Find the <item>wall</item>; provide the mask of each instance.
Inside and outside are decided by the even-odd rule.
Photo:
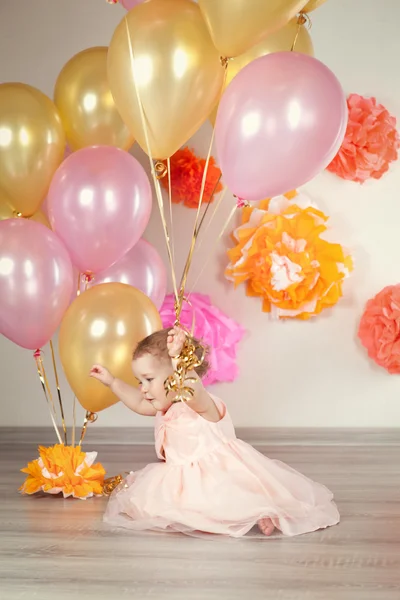
[[[330,216],[341,241],[350,247],[356,259],[356,271],[345,287],[345,297],[333,311],[311,322],[273,323],[261,312],[259,300],[246,298],[242,290],[233,291],[221,277],[222,267],[225,261],[223,245],[218,248],[195,289],[212,295],[213,302],[247,327],[248,334],[240,349],[241,376],[234,385],[220,385],[215,391],[227,401],[236,424],[243,426],[262,426],[391,427],[400,424],[400,380],[371,364],[356,340],[357,322],[367,299],[386,285],[399,282],[400,162],[381,181],[368,183],[362,186],[342,181],[327,173],[322,174],[304,188]],[[2,1],[0,9],[0,81],[24,81],[51,95],[58,72],[70,57],[86,47],[108,44],[113,31],[123,14],[121,6],[110,6],[103,0],[71,0],[60,2],[15,0],[8,2]],[[375,96],[400,118],[400,81],[398,73],[400,3],[396,0],[384,0],[380,3],[366,0],[329,0],[322,8],[312,15],[313,22],[312,33],[316,55],[337,74],[346,91]],[[1,425],[45,425],[49,422],[31,354],[2,338],[0,342],[1,359],[0,366],[1,389],[0,420]],[[149,424],[118,404],[101,414],[100,424],[108,426]],[[175,214],[178,255],[184,253],[189,239],[189,223],[194,213],[177,209]],[[160,223],[155,206],[146,237],[162,251]],[[207,123],[193,140],[197,151],[205,153],[211,131]],[[233,200],[227,197],[218,222],[209,231],[209,239],[218,232]],[[65,402],[70,406],[72,394],[63,380]],[[197,266],[204,260],[208,244],[204,244]],[[145,162],[142,154],[136,149],[135,154]]]

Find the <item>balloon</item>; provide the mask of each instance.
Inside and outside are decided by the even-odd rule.
[[[144,2],[146,0],[120,0],[120,2],[125,9],[129,11],[130,10],[136,6]]]
[[[0,330],[8,339],[25,348],[33,350],[40,348],[50,340],[59,325],[70,300],[73,284],[72,264],[66,249],[54,233],[39,223],[26,219],[20,218],[0,221]]]
[[[142,239],[116,263],[104,271],[97,274],[94,279],[93,285],[111,282],[118,282],[130,285],[138,289],[151,299],[158,310],[161,306],[166,295],[167,278],[165,266],[160,256],[155,248],[145,240]]]
[[[336,77],[324,64],[312,57],[294,52],[279,52],[259,58],[248,65],[235,77],[221,98],[215,128],[215,136],[220,168],[225,183],[237,197],[255,201],[268,197],[279,195],[302,185],[314,177],[329,164],[337,152],[344,137],[347,123],[347,108],[344,93]]]
[[[54,100],[60,114],[66,133],[69,146],[73,150],[94,145],[109,145],[128,150],[134,142],[134,138],[122,120],[113,100],[107,78],[107,47],[94,47],[83,51],[74,56],[64,67],[57,78],[54,95]]]
[[[59,337],[59,352],[62,365],[68,381],[74,393],[81,404],[88,411],[97,412],[115,404],[118,400],[111,390],[88,376],[93,364],[100,364],[107,368],[113,375],[132,385],[138,386],[131,369],[132,354],[135,346],[141,339],[162,328],[160,317],[154,305],[142,292],[130,286],[119,283],[106,283],[94,287],[86,291],[76,298],[67,311],[61,325]]]
[[[224,90],[235,76],[248,64],[257,58],[272,53],[291,49],[295,40],[295,48],[296,52],[313,56],[314,52],[311,36],[307,28],[303,25],[298,26],[297,19],[293,19],[281,29],[267,36],[263,41],[249,49],[246,53],[234,58],[228,62],[227,73]],[[213,125],[215,124],[218,106],[214,108],[209,118]]]
[[[318,8],[323,5],[326,1],[327,0],[309,0],[302,10],[304,13],[308,13]]]
[[[108,57],[108,76],[111,90],[116,104],[125,122],[142,148],[147,153],[147,147],[132,72],[127,31],[128,26],[133,50],[135,75],[140,98],[147,119],[151,154],[153,158],[164,159],[170,157],[189,139],[208,117],[221,92],[223,80],[223,71],[219,55],[212,42],[197,5],[190,0],[152,0],[139,5],[126,15],[115,31],[110,45]]]
[[[242,54],[269,34],[285,26],[295,15],[301,11],[307,0],[199,0],[199,5],[216,47],[224,57],[233,57]]]
[[[65,135],[57,109],[49,98],[33,87],[19,83],[2,83],[0,87],[0,195],[8,197],[14,210],[25,216],[30,216],[38,209],[46,194],[53,175],[63,158],[65,143]]]
[[[137,160],[125,151],[109,146],[98,146],[80,150],[70,155],[57,170],[50,187],[48,197],[48,208],[50,221],[53,229],[61,237],[69,251],[73,262],[82,273],[96,273],[107,268],[122,257],[140,238],[146,228],[151,212],[151,189],[146,173]]]

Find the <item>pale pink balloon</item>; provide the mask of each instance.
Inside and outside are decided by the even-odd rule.
[[[145,2],[147,0],[120,0],[120,2],[125,9],[129,11],[130,10],[136,6]]]
[[[254,201],[284,193],[300,186],[313,178],[329,164],[339,149],[345,134],[347,122],[347,109],[345,96],[337,78],[324,64],[312,57],[294,52],[279,52],[258,58],[241,70],[228,86],[220,101],[215,130],[216,141],[219,163],[225,184],[239,198]]]
[[[23,218],[0,221],[0,330],[3,335],[24,348],[35,350],[45,345],[55,333],[69,304],[73,286],[73,272],[71,260],[65,247],[55,234],[42,224]]]
[[[106,146],[97,146],[82,149],[70,155],[59,168],[53,178],[48,195],[48,204],[49,216],[52,227],[64,242],[76,267],[83,273],[96,273],[109,267],[123,256],[141,237],[148,223],[151,211],[151,189],[146,173],[138,161],[128,153],[118,148]]]
[[[160,256],[155,248],[145,240],[142,239],[117,262],[106,270],[99,273],[95,276],[92,285],[103,283],[114,282],[128,284],[140,290],[150,298],[158,309],[160,308],[164,300],[166,293],[167,279],[166,268]]]

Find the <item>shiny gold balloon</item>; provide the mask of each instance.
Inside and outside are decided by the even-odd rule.
[[[0,196],[8,198],[13,210],[29,217],[35,213],[44,199],[54,173],[63,160],[65,145],[65,135],[57,109],[51,100],[36,88],[20,83],[2,83],[0,87]]]
[[[199,0],[199,5],[210,32],[215,45],[224,57],[235,57],[245,52],[269,34],[280,29],[290,21],[301,10],[308,0]]]
[[[140,340],[153,332],[162,328],[160,317],[156,308],[148,297],[133,287],[119,283],[106,283],[97,285],[78,296],[69,307],[62,321],[59,337],[59,350],[61,362],[68,381],[74,393],[81,404],[88,411],[97,412],[115,404],[118,400],[111,390],[89,376],[90,368],[96,363],[104,366],[115,376],[132,385],[137,385],[131,369],[132,354],[135,346]]]
[[[152,0],[136,6],[129,12],[116,29],[109,48],[108,59],[108,78],[115,102],[124,120],[142,148],[148,152],[142,123],[141,114],[134,83],[135,79],[147,121],[150,140],[151,157],[162,159],[170,157],[191,137],[207,118],[221,92],[223,80],[223,70],[218,52],[213,45],[198,6],[190,0]],[[134,74],[132,73],[129,42],[130,36],[134,60]]]
[[[326,2],[326,0],[309,0],[302,10],[304,11],[302,12],[308,13],[318,8]]]
[[[107,47],[94,47],[83,51],[74,56],[63,68],[57,79],[54,94],[54,100],[59,112],[66,132],[68,144],[72,150],[94,145],[109,145],[128,150],[134,142],[133,136],[123,121],[115,105],[107,79]]]
[[[312,40],[308,29],[303,25],[299,25],[295,17],[281,29],[271,34],[265,39],[245,53],[230,60],[228,63],[227,75],[225,84],[225,88],[240,71],[248,64],[257,58],[272,53],[282,51],[290,51],[295,42],[294,51],[312,56],[314,55]],[[209,118],[214,126],[218,107],[218,105],[212,112]]]

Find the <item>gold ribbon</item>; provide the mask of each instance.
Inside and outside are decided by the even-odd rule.
[[[164,207],[162,193],[159,180],[156,173],[155,166],[153,161],[148,132],[147,119],[146,119],[137,84],[135,74],[135,68],[134,55],[129,27],[127,19],[125,16],[125,22],[128,42],[132,77],[140,112],[141,121],[145,137],[147,152],[157,199],[164,235],[167,248],[168,258],[170,266],[175,298],[178,299],[178,295],[175,271],[170,238],[164,212]]]
[[[202,354],[199,358],[196,353],[196,347],[191,338],[187,337],[180,353],[177,359],[177,364],[174,373],[165,380],[164,387],[167,397],[173,392],[175,395],[172,403],[181,402],[188,402],[194,397],[194,389],[184,384],[190,383],[194,384],[198,381],[198,377],[187,377],[187,372],[196,369],[203,363],[205,356],[205,348],[201,345]]]
[[[55,380],[56,384],[59,403],[61,417],[62,421],[62,425],[64,434],[64,439],[65,445],[68,445],[67,434],[67,429],[65,421],[64,411],[60,388],[57,368],[56,363],[55,355],[52,340],[50,340],[50,345],[52,356],[52,360]]]
[[[79,446],[81,446],[86,433],[88,423],[93,423],[97,421],[98,415],[89,411],[87,411],[85,416],[84,421],[82,428],[79,444]]]
[[[59,444],[63,445],[61,437],[56,421],[56,416],[55,409],[50,387],[48,381],[43,362],[40,349],[37,349],[34,353],[34,358],[36,363],[37,371],[42,387],[48,408],[51,420],[56,434]]]
[[[311,20],[308,14],[301,12],[300,11],[297,21],[297,28],[293,43],[290,51],[294,51],[300,32],[302,24],[303,25],[307,24],[307,28],[311,30]]]

